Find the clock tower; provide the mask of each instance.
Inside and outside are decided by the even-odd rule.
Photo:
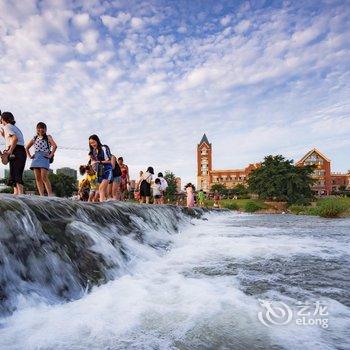
[[[197,146],[197,188],[198,190],[202,189],[204,191],[210,191],[211,182],[212,160],[212,146],[209,142],[206,135],[204,134],[200,142]]]

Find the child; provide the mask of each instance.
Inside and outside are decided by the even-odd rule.
[[[27,156],[32,160],[30,169],[34,171],[37,187],[40,196],[44,196],[46,191],[48,196],[52,196],[52,189],[50,181],[48,177],[50,165],[53,161],[53,159],[57,146],[51,135],[47,135],[47,127],[45,123],[39,122],[36,128],[37,133],[32,140],[30,140],[26,147]],[[33,156],[30,153],[30,148],[34,145],[35,153]]]
[[[79,200],[84,201],[88,201],[89,197],[90,188],[90,184],[88,180],[86,179],[87,171],[87,166],[83,165],[82,164],[79,168],[79,170],[80,174],[84,176],[80,181],[79,179],[78,190],[78,194]]]
[[[154,204],[162,204],[162,186],[161,181],[158,177],[155,181],[154,185],[152,186],[154,199]]]
[[[97,177],[96,173],[93,169],[91,165],[89,165],[88,167],[87,165],[85,178],[88,182],[89,180],[90,188],[89,193],[88,202],[98,202],[99,198],[99,195]]]
[[[219,208],[221,207],[220,203],[220,199],[221,199],[220,195],[217,190],[216,190],[214,194],[214,208]]]
[[[194,207],[194,194],[193,185],[190,183],[188,183],[185,187],[186,192],[187,196],[187,207],[190,208]]]
[[[198,194],[198,200],[199,206],[203,207],[204,205],[205,195],[202,189],[201,189]]]

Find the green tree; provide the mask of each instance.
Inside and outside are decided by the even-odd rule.
[[[216,192],[214,191],[218,191],[221,195],[225,195],[227,193],[227,189],[225,185],[224,184],[216,183],[211,186],[211,191]]]
[[[244,196],[248,195],[249,192],[247,188],[242,184],[239,184],[236,186],[229,192],[233,194],[233,195],[240,196]]]
[[[3,189],[0,191],[0,193],[8,194],[12,194],[13,193],[13,189],[12,187],[8,187]]]
[[[166,198],[172,200],[174,200],[177,190],[176,177],[174,173],[170,171],[166,171],[164,175],[165,180],[167,181],[168,185],[166,192]]]
[[[293,160],[287,160],[281,155],[274,156],[270,155],[264,158],[264,161],[260,167],[252,172],[248,178],[249,192],[258,194],[261,199],[268,200],[273,200],[286,201],[290,203],[308,203],[313,197],[311,186],[315,181],[310,177],[314,170],[315,169],[311,166],[298,167],[293,165]]]
[[[73,193],[77,190],[77,186],[76,181],[73,177],[60,173],[61,174],[54,174],[52,173],[48,175],[52,186],[52,189],[56,196],[61,197],[71,197]]]

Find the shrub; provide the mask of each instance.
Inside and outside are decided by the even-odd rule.
[[[347,207],[345,203],[344,202],[330,199],[331,200],[324,200],[320,202],[316,208],[315,208],[318,215],[322,217],[328,218],[332,218],[339,217],[342,213],[346,211]]]
[[[222,207],[227,209],[234,210],[239,210],[239,207],[237,203],[231,202],[229,203],[223,203]]]
[[[244,208],[245,212],[252,213],[257,211],[258,210],[262,209],[262,205],[256,202],[252,201],[247,201],[245,204]]]
[[[288,208],[292,213],[297,215],[304,214],[307,212],[308,208],[304,206],[300,205],[293,205]]]

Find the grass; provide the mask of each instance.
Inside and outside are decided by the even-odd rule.
[[[328,218],[333,218],[345,216],[350,216],[350,198],[327,198],[323,199],[319,199],[316,203],[316,206],[303,206],[293,205],[288,208],[293,213],[299,215],[313,215]]]
[[[238,210],[248,212],[254,212],[261,209],[266,209],[267,207],[264,203],[264,202],[260,200],[242,199],[224,199],[220,201],[222,209],[223,208],[224,208],[232,210]],[[212,201],[214,200],[206,200],[205,202],[205,206],[209,208],[213,207],[214,202]]]
[[[350,217],[350,198],[346,197],[347,198],[329,198],[319,199],[314,206],[292,205],[287,208],[292,213],[298,215],[311,215],[323,217],[327,218],[346,217]],[[221,202],[221,207],[232,210],[237,210],[252,213],[260,210],[270,208],[264,202],[260,200],[244,199],[239,199],[235,200],[231,199],[222,199]],[[213,200],[205,200],[205,206],[209,208],[213,208]]]

